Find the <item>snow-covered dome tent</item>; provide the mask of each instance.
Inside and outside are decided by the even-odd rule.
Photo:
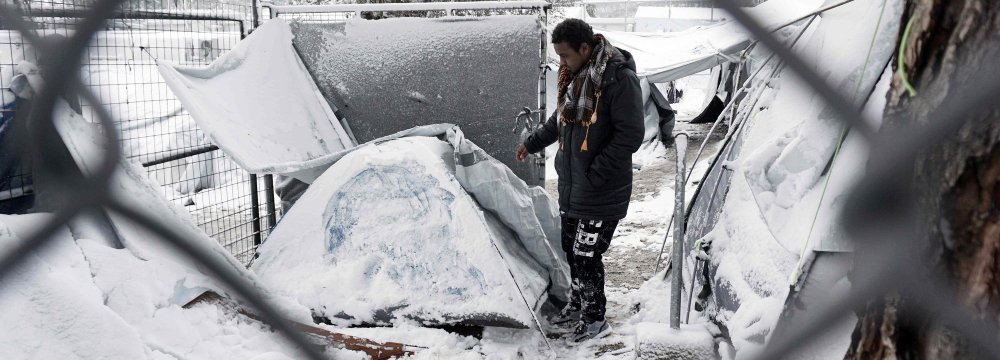
[[[569,288],[567,264],[558,251],[558,214],[554,203],[541,188],[527,186],[508,169],[472,143],[454,125],[435,125],[412,129],[343,152],[340,158],[317,179],[258,250],[259,256],[251,268],[267,286],[312,309],[314,316],[343,324],[386,324],[396,319],[408,319],[431,325],[456,324],[529,328],[535,326],[533,317],[550,295],[566,300]]]

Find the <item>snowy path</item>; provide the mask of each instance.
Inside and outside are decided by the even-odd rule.
[[[676,152],[672,149],[664,149],[661,143],[645,144],[633,157],[644,165],[641,169],[634,172],[633,191],[629,213],[621,222],[612,241],[610,249],[605,255],[605,259],[608,287],[620,287],[626,289],[636,289],[651,276],[658,252],[661,246],[674,205],[674,188],[676,169]],[[698,149],[712,124],[690,124],[678,121],[675,132],[686,132],[690,135],[686,159],[689,170]],[[699,167],[691,181],[698,181],[711,158],[717,152],[726,129],[720,126],[711,138],[699,161]],[[558,199],[555,180],[547,180],[546,189],[554,198]],[[686,195],[690,196],[691,185]],[[669,254],[669,247],[664,251]]]
[[[608,301],[607,317],[616,331],[611,336],[585,344],[580,347],[573,347],[563,340],[553,340],[553,345],[558,348],[559,358],[633,359],[634,318],[637,309],[632,305],[638,302],[640,286],[650,278],[673,211],[676,168],[676,152],[672,149],[666,149],[659,143],[646,144],[633,156],[636,162],[644,165],[634,173],[633,193],[629,213],[621,222],[612,241],[611,246],[604,258],[606,274],[606,290]],[[712,124],[690,124],[678,121],[674,132],[686,132],[690,135],[686,159],[689,169]],[[720,126],[711,137],[698,163],[692,181],[699,180],[720,146],[727,129]],[[556,181],[552,180],[546,182],[546,190],[557,199]],[[689,184],[686,195],[689,199],[694,188]],[[669,243],[663,253],[670,254]],[[668,299],[664,297],[661,301],[666,306]]]

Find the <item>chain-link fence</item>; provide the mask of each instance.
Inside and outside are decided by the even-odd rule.
[[[310,358],[318,359],[323,357],[262,298],[259,291],[226,266],[199,252],[154,216],[116,201],[107,185],[116,164],[124,158],[140,161],[166,188],[169,199],[194,202],[195,214],[216,205],[222,214],[251,213],[250,218],[257,218],[258,206],[236,206],[261,190],[253,176],[243,174],[203,141],[195,128],[185,124],[189,119],[155,75],[153,57],[201,65],[234,45],[253,21],[254,9],[250,4],[236,5],[206,1],[184,2],[183,10],[155,12],[148,9],[167,9],[154,2],[128,3],[120,12],[121,0],[100,0],[85,3],[51,4],[2,3],[0,18],[5,30],[3,47],[22,58],[6,60],[11,64],[23,59],[35,59],[44,66],[48,82],[44,90],[32,97],[30,105],[30,120],[37,127],[27,144],[33,151],[48,154],[59,149],[45,146],[58,143],[51,115],[58,97],[78,94],[82,112],[106,128],[120,129],[102,134],[110,141],[124,146],[108,148],[101,167],[90,176],[60,188],[68,206],[56,210],[54,217],[0,257],[0,279],[33,252],[43,251],[56,229],[89,208],[103,208],[162,235],[169,243],[205,267],[207,273],[227,285]],[[920,234],[913,234],[914,215],[904,205],[913,203],[913,194],[906,191],[906,171],[921,149],[953,134],[972,116],[993,108],[999,82],[994,70],[963,85],[964,100],[945,103],[934,112],[938,118],[908,133],[879,134],[839,91],[829,85],[809,66],[730,0],[720,0],[715,2],[735,17],[762,43],[825,99],[834,113],[869,144],[877,144],[881,151],[871,157],[868,174],[853,191],[848,202],[844,224],[864,258],[878,261],[859,262],[854,270],[854,281],[849,295],[807,323],[793,325],[780,336],[773,337],[761,359],[783,358],[830,329],[829,324],[873,299],[883,298],[889,291],[898,291],[926,316],[953,329],[991,358],[1000,358],[1000,342],[996,342],[997,326],[980,320],[959,305],[950,284],[941,278],[914,278],[912,270],[930,267],[928,258],[904,255]],[[240,229],[244,215],[234,215],[231,222],[198,221],[208,232],[254,234]],[[186,186],[202,187],[202,192],[223,191],[214,202],[178,188]],[[170,130],[163,133],[145,133],[141,124],[156,124]],[[68,38],[57,46],[47,45],[45,37],[58,33]],[[214,170],[185,177],[177,174],[201,166]],[[20,174],[22,193],[29,190],[30,175]],[[59,173],[58,163],[44,162],[36,165]],[[212,187],[196,180],[216,181]],[[58,177],[57,182],[76,181]],[[9,85],[4,84],[5,102]]]
[[[157,69],[157,61],[194,66],[206,65],[235,46],[255,25],[256,14],[252,1],[197,0],[179,1],[128,1],[102,25],[82,54],[80,74],[84,85],[96,95],[100,104],[81,103],[75,93],[65,96],[87,120],[96,121],[94,106],[102,106],[108,110],[117,129],[124,157],[144,167],[149,177],[162,186],[162,193],[171,201],[186,208],[199,226],[243,262],[249,261],[255,247],[273,226],[276,211],[270,176],[257,176],[242,170],[207,139],[181,104],[167,87]],[[4,106],[0,124],[11,123],[9,138],[15,138],[14,117],[28,115],[21,107],[30,105],[30,100],[17,97],[12,88],[14,74],[28,71],[25,66],[37,66],[43,73],[52,61],[41,54],[15,29],[5,25],[0,32],[0,46],[4,51],[0,63],[0,95]],[[70,36],[93,2],[67,0],[45,1],[28,1],[8,4],[20,10],[42,40],[55,41]],[[18,165],[10,173],[0,174],[0,203],[6,203],[5,212],[17,212],[33,205],[34,187],[29,154],[7,154],[3,159],[18,158]]]

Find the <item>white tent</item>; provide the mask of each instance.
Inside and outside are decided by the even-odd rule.
[[[718,24],[676,33],[653,33],[606,31],[598,31],[608,38],[613,45],[631,52],[637,65],[637,75],[653,83],[662,83],[692,75],[737,58],[740,52],[748,46],[752,40],[749,33],[735,21],[727,21]],[[747,11],[768,29],[773,30],[786,25],[818,9],[821,1],[771,0]],[[549,61],[558,62],[558,57],[550,45],[548,53]]]

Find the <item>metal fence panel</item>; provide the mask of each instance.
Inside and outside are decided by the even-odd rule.
[[[164,83],[156,67],[157,60],[192,66],[206,65],[235,46],[253,28],[256,15],[252,1],[208,0],[189,0],[184,2],[148,1],[126,3],[93,38],[83,54],[80,72],[83,83],[94,92],[102,105],[111,112],[125,158],[145,167],[150,178],[162,185],[163,194],[171,201],[186,208],[199,226],[245,263],[252,257],[256,244],[268,234],[271,223],[266,220],[277,211],[264,201],[268,194],[270,177],[257,177],[241,169],[209,141]],[[40,37],[67,37],[89,7],[91,2],[57,1],[30,1],[19,4]],[[1,119],[13,118],[18,109],[10,88],[10,77],[22,59],[45,65],[47,59],[39,58],[32,48],[16,31],[8,29],[0,32],[0,48],[7,52],[0,59],[0,94],[5,105]],[[29,157],[23,157],[25,165],[12,174],[0,174],[0,186],[6,189],[6,196],[0,195],[0,203],[12,198],[15,193],[33,193]],[[83,102],[80,109],[86,118],[95,120],[94,106]]]

